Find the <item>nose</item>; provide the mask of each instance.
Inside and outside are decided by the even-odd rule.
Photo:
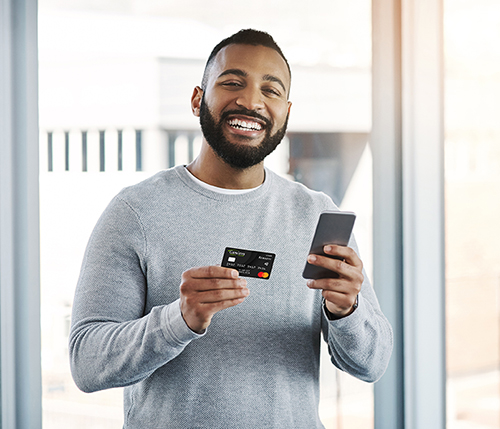
[[[249,110],[261,110],[264,106],[263,96],[259,88],[255,88],[250,86],[248,86],[238,93],[238,96],[236,100],[236,104],[241,107],[243,107]]]

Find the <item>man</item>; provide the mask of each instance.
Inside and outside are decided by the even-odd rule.
[[[173,167],[123,191],[111,202],[97,224],[88,244],[74,301],[70,346],[71,368],[78,387],[88,392],[124,385],[125,428],[322,428],[318,413],[319,388],[318,381],[321,334],[327,342],[333,364],[363,380],[376,381],[385,371],[392,349],[392,331],[363,272],[354,241],[348,247],[328,246],[325,253],[340,259],[309,255],[308,262],[335,271],[339,277],[305,282],[301,274],[320,212],[337,208],[327,196],[281,178],[263,166],[263,160],[284,137],[291,104],[288,100],[291,78],[289,66],[279,47],[267,33],[244,29],[217,45],[207,61],[202,87],[195,87],[191,102],[193,114],[199,116],[204,138],[200,155],[190,165]],[[276,254],[271,274],[266,278],[241,278],[236,270],[219,266],[227,246]]]

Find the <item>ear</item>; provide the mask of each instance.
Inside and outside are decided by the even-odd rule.
[[[292,102],[290,101],[288,101],[288,114],[290,114],[291,106],[292,106]]]
[[[194,89],[191,99],[191,107],[193,114],[193,115],[198,117],[200,116],[200,112],[201,102],[203,94],[203,90],[198,86],[197,85]]]

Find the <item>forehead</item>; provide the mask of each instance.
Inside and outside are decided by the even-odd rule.
[[[212,62],[209,73],[209,80],[217,79],[221,73],[227,70],[234,69],[239,69],[254,77],[274,76],[282,80],[288,89],[290,86],[290,75],[286,63],[279,53],[273,49],[261,45],[231,44],[220,50]]]

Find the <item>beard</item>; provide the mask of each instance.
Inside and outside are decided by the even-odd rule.
[[[211,113],[205,101],[203,96],[200,107],[200,123],[203,134],[207,142],[218,156],[220,158],[231,167],[242,170],[253,166],[260,163],[271,153],[272,153],[282,140],[286,132],[288,120],[288,113],[283,127],[271,135],[271,122],[266,118],[254,111],[243,108],[238,110],[227,111],[222,114],[218,123]],[[263,140],[258,146],[241,145],[237,143],[232,143],[227,139],[223,133],[223,125],[228,116],[233,114],[240,114],[257,118],[265,122],[266,132]]]

